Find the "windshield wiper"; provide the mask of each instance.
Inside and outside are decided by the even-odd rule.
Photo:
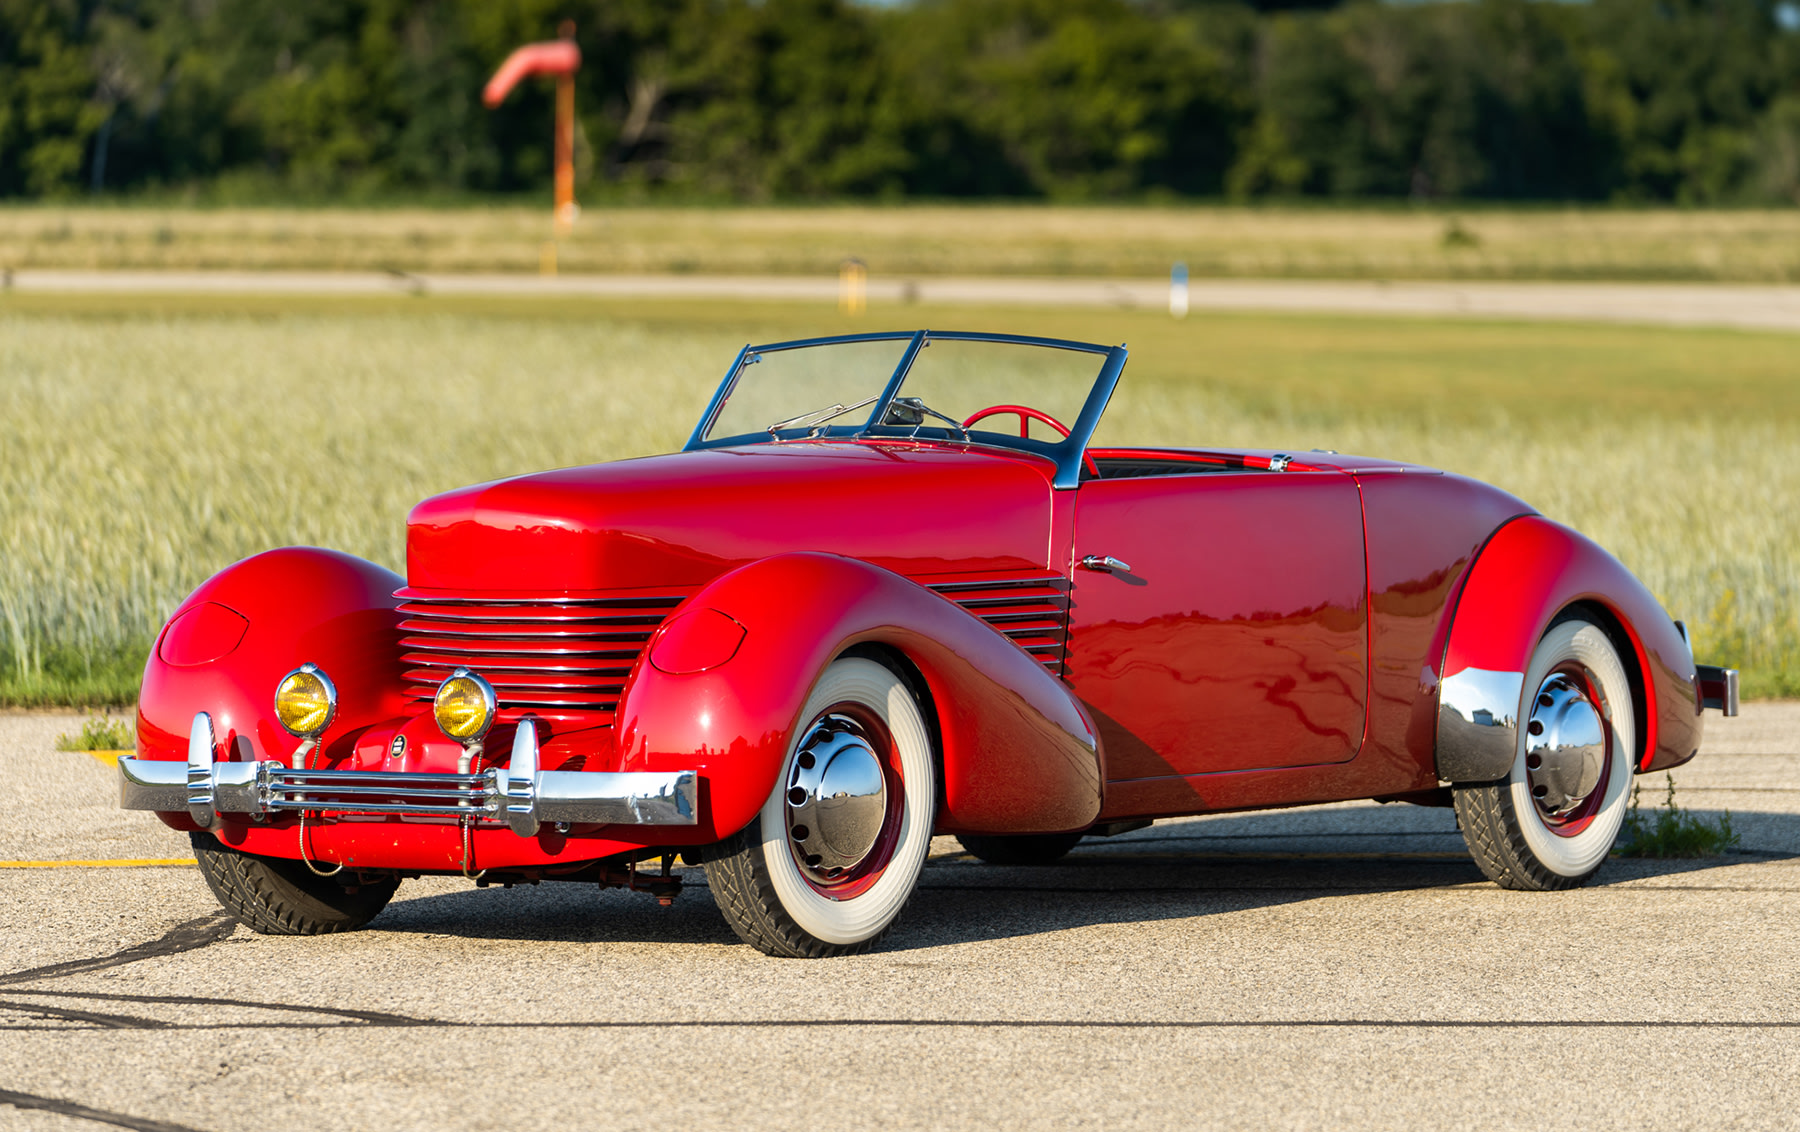
[[[844,414],[869,405],[879,399],[880,393],[850,405],[836,403],[826,408],[805,413],[775,422],[766,426],[766,430],[773,438],[782,428],[797,427],[805,427],[815,429]],[[818,435],[815,430],[811,435]]]

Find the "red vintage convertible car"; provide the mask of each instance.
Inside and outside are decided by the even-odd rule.
[[[915,888],[933,833],[955,834],[976,857],[1008,865],[1053,861],[1080,840],[1179,815],[1370,798],[1455,806],[1471,853],[1489,878],[1512,889],[1578,886],[1604,862],[1620,829],[1632,775],[1679,765],[1697,753],[1703,707],[1735,712],[1736,672],[1695,665],[1684,630],[1608,552],[1502,491],[1425,467],[1332,453],[1105,447],[1093,435],[1127,361],[1125,348],[1003,335],[919,331],[785,342],[742,350],[681,453],[539,473],[453,491],[419,503],[407,521],[407,577],[328,549],[277,549],[224,569],[180,606],[156,642],[141,688],[137,757],[120,759],[123,803],[191,833],[204,875],[223,904],[259,932],[315,933],[357,928],[379,913],[404,877],[460,873],[487,884],[567,880],[642,888],[668,901],[680,887],[671,860],[702,861],[717,904],[741,938],[773,956],[823,956],[864,950],[890,927]]]

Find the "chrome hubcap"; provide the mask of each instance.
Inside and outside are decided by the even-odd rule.
[[[1604,773],[1607,747],[1605,708],[1595,704],[1578,681],[1564,673],[1554,673],[1543,682],[1534,699],[1526,729],[1526,774],[1531,793],[1540,810],[1550,818],[1563,818],[1580,808],[1599,784]]]
[[[787,829],[795,860],[813,879],[827,883],[838,880],[868,859],[881,834],[887,809],[887,785],[882,763],[863,727],[848,716],[832,713],[819,718],[799,742],[786,795]]]

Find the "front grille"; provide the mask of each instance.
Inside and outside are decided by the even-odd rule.
[[[610,724],[627,677],[653,631],[686,596],[670,595],[595,598],[533,597],[503,599],[428,595],[403,589],[400,631],[406,693],[415,700],[431,701],[440,683],[458,667],[467,667],[485,677],[495,688],[502,722],[512,722],[528,712],[543,718],[593,726]]]
[[[1069,608],[1069,579],[1052,575],[998,580],[976,580],[930,583],[930,588],[957,603],[1002,633],[1025,651],[1039,660],[1053,675],[1063,676]]]
[[[501,722],[515,722],[526,713],[586,727],[610,725],[626,680],[652,633],[686,596],[677,594],[607,598],[443,596],[402,589],[401,647],[406,695],[416,701],[430,703],[441,683],[459,666],[481,673],[495,688]],[[1063,676],[1069,602],[1067,578],[1041,577],[963,580],[930,583],[930,588],[975,614],[1037,659],[1054,675]]]

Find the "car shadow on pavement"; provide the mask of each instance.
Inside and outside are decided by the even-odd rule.
[[[1037,935],[1086,926],[1191,918],[1340,896],[1490,886],[1467,853],[1448,811],[1377,809],[1292,811],[1220,816],[1193,822],[1171,822],[1111,839],[1090,838],[1056,864],[1032,867],[988,865],[952,848],[933,855],[904,917],[881,949],[889,951]],[[369,930],[478,939],[635,944],[737,944],[707,892],[703,869],[681,870],[687,886],[671,907],[662,907],[649,895],[555,881],[505,890],[464,889],[410,896],[407,885]],[[1589,885],[1612,886],[1676,876],[1696,877],[1749,865],[1800,858],[1800,814],[1746,811],[1731,816],[1745,843],[1721,857],[1670,860],[1613,858]],[[1708,886],[1729,887],[1734,883],[1720,874]],[[1695,816],[1716,819],[1717,813],[1694,809]]]

